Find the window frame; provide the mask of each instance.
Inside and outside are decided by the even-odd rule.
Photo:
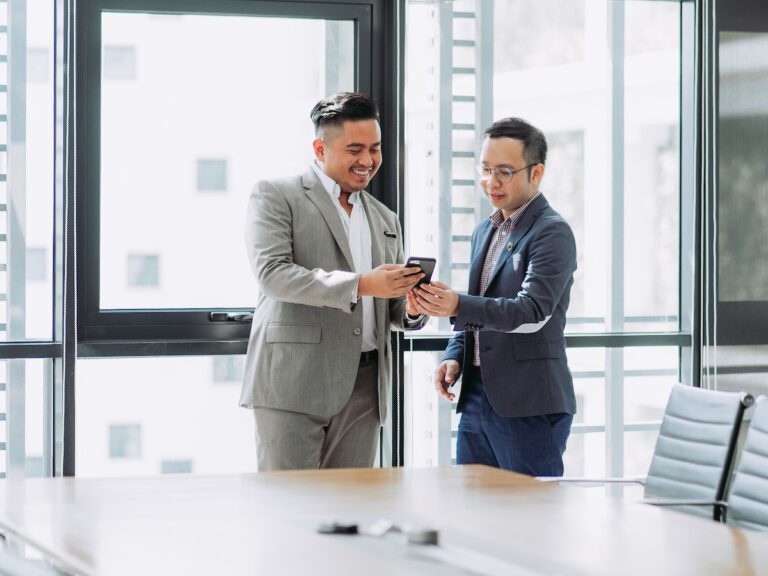
[[[379,105],[382,116],[382,134],[385,141],[396,131],[395,107],[390,96],[395,59],[386,51],[387,39],[394,37],[391,26],[395,6],[383,0],[337,0],[333,2],[316,2],[309,0],[272,1],[252,0],[245,2],[230,0],[208,3],[203,0],[87,0],[80,5],[77,34],[80,47],[76,83],[78,115],[75,128],[75,139],[79,143],[77,153],[77,259],[80,272],[77,279],[78,327],[78,357],[245,353],[251,321],[213,321],[211,314],[247,312],[252,310],[226,308],[100,309],[100,245],[101,233],[100,210],[101,86],[101,17],[103,12],[221,15],[354,21],[355,30],[355,55],[354,64],[356,89],[372,95]],[[384,167],[369,190],[372,194],[392,207],[397,192],[384,193],[394,188],[395,141],[392,137],[392,145],[384,148]]]

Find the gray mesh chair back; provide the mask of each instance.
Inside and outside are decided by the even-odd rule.
[[[662,421],[657,443],[645,483],[645,498],[686,499],[719,501],[723,499],[732,467],[735,447],[745,407],[752,403],[752,397],[743,393],[711,391],[677,384],[672,390]],[[685,511],[700,515],[713,516],[712,508],[681,506]]]
[[[764,530],[768,530],[768,398],[762,396],[756,404],[746,438],[728,500],[727,517],[728,523],[740,526]]]

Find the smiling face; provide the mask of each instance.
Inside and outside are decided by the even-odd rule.
[[[528,170],[521,170],[513,175],[509,182],[502,183],[494,175],[489,179],[480,179],[480,185],[494,207],[502,210],[504,218],[508,218],[511,213],[534,197],[544,172],[544,164],[534,164],[530,169],[530,176]],[[512,170],[517,170],[527,165],[523,153],[523,142],[517,139],[505,137],[491,138],[486,137],[484,141],[481,153],[481,164],[486,167],[493,168],[508,168]]]
[[[378,121],[371,119],[370,120],[346,121],[339,127],[326,127],[314,141],[313,146],[317,159],[325,173],[339,184],[341,191],[346,194],[362,190],[367,186],[381,165],[381,133]]]

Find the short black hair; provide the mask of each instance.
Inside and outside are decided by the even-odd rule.
[[[319,101],[313,108],[311,112],[311,118],[314,125],[316,134],[326,127],[341,127],[344,122],[348,121],[371,120],[379,120],[379,113],[376,105],[366,94],[350,92],[341,92],[329,96]]]
[[[513,117],[509,117],[495,121],[484,133],[487,138],[498,138],[505,137],[520,140],[523,144],[523,156],[526,164],[545,164],[547,152],[547,144],[546,139],[542,131],[522,119]],[[531,170],[529,167],[528,171],[529,175]]]

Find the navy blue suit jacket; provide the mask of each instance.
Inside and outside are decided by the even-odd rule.
[[[576,262],[575,240],[569,225],[548,203],[541,193],[528,207],[512,232],[497,261],[484,296],[479,296],[482,269],[495,229],[490,220],[486,219],[476,227],[472,237],[471,262],[468,295],[459,295],[459,312],[453,320],[454,330],[461,331],[450,340],[443,359],[456,359],[464,369],[473,365],[474,329],[480,330],[480,344],[481,376],[490,404],[499,415],[507,417],[521,417],[564,412],[574,414],[576,407],[572,378],[567,362],[564,329]],[[465,393],[459,397],[458,412],[462,410]]]

